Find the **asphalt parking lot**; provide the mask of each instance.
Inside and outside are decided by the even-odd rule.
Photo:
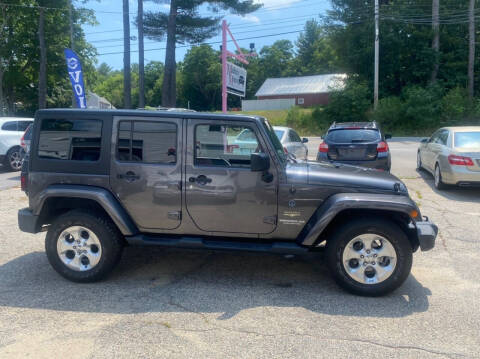
[[[16,210],[27,205],[27,200],[18,187],[18,180],[8,180],[10,174],[0,173],[0,357],[68,358],[155,358],[262,358],[266,357],[301,358],[480,358],[480,190],[453,189],[443,192],[435,191],[431,175],[415,170],[416,143],[402,140],[389,141],[393,157],[393,172],[405,182],[424,215],[428,215],[441,228],[436,248],[429,252],[415,254],[412,274],[399,290],[383,298],[366,298],[349,295],[335,285],[318,255],[295,257],[241,253],[207,252],[150,248],[126,248],[120,264],[109,279],[101,283],[80,285],[65,281],[50,268],[43,249],[43,235],[28,235],[17,230]],[[310,139],[310,156],[315,156],[320,139]]]

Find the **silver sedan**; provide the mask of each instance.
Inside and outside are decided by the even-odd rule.
[[[291,128],[287,127],[277,126],[273,126],[275,132],[280,141],[284,147],[285,151],[294,155],[297,159],[302,160],[307,160],[308,156],[308,149],[305,144],[309,140],[306,138],[300,138],[296,131]]]
[[[438,189],[444,189],[447,185],[470,186],[480,186],[480,126],[474,126],[466,127],[447,127],[439,129],[428,139],[423,139],[418,150],[417,157],[417,167],[428,171],[433,174],[435,181],[435,187]]]

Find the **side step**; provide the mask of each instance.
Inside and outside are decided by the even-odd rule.
[[[126,237],[127,242],[131,245],[152,245],[176,248],[202,249],[213,250],[238,251],[260,252],[286,254],[303,254],[311,250],[307,247],[303,247],[294,242],[266,242],[259,240],[254,241],[250,240],[231,240],[223,238],[216,239],[197,237],[161,237],[153,236],[138,235]]]

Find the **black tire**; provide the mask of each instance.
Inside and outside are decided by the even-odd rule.
[[[423,169],[420,155],[420,151],[418,151],[417,154],[417,170],[421,170]]]
[[[442,180],[441,170],[439,165],[440,164],[436,163],[434,173],[434,185],[437,190],[444,190],[448,188],[448,187]],[[438,174],[437,172],[438,170]],[[438,179],[437,177],[438,175]]]
[[[4,165],[8,170],[13,172],[22,170],[21,169],[21,165],[23,162],[23,157],[21,152],[22,148],[19,146],[15,146],[17,147],[12,147],[7,153],[4,160]],[[18,166],[16,165],[18,162]]]
[[[94,282],[102,279],[108,275],[113,269],[121,258],[124,245],[124,239],[119,231],[113,222],[102,214],[83,210],[73,210],[59,216],[51,225],[46,235],[45,246],[47,256],[50,263],[55,270],[66,279],[76,282]],[[62,232],[68,228],[75,226],[85,227],[96,235],[101,245],[101,256],[99,262],[93,268],[83,271],[77,271],[70,268],[62,261],[57,251],[57,243]]]
[[[378,218],[360,218],[344,224],[327,240],[326,249],[326,257],[327,265],[334,279],[341,287],[354,294],[364,296],[381,296],[391,292],[398,288],[407,278],[410,273],[412,265],[412,247],[405,233],[394,223],[386,219]],[[353,239],[361,234],[377,234],[387,239],[395,250],[397,258],[396,266],[390,276],[381,282],[373,284],[367,284],[358,282],[349,275],[345,269],[343,263],[343,253],[348,243]]]

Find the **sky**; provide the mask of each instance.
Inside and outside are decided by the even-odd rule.
[[[263,3],[263,7],[255,12],[242,17],[229,14],[225,16],[233,35],[243,48],[249,48],[249,44],[253,42],[258,52],[263,46],[273,44],[276,40],[285,39],[295,41],[307,20],[314,18],[325,13],[330,5],[329,0],[254,0],[259,3]],[[94,10],[99,24],[95,26],[84,25],[84,30],[88,41],[98,49],[98,64],[104,62],[114,69],[123,69],[123,29],[122,0],[101,0],[100,2],[92,1],[83,6]],[[145,38],[145,61],[165,61],[165,42],[158,42]],[[129,0],[130,7],[131,35],[137,38],[137,29],[133,23],[137,12],[137,0]],[[170,5],[156,3],[152,1],[144,1],[144,11],[168,11]],[[138,41],[131,41],[131,63],[138,63]],[[176,55],[177,61],[181,61],[189,48],[177,46]],[[219,49],[221,40],[221,31],[220,34],[204,42],[220,42],[212,44],[213,48]],[[228,45],[229,50],[235,51],[234,45],[231,41]],[[208,8],[203,8],[199,11],[203,14],[208,13]]]

